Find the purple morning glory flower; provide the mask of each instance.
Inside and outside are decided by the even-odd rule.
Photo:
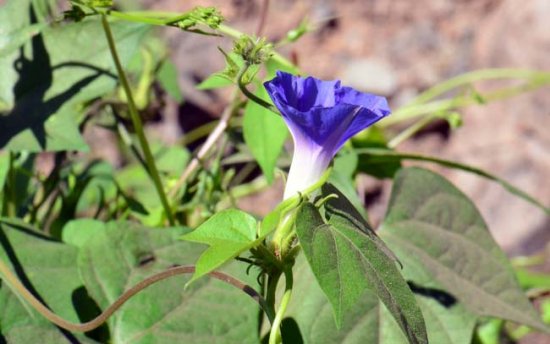
[[[310,77],[304,78],[278,71],[275,78],[263,84],[275,105],[280,111],[293,137],[295,149],[285,190],[284,199],[288,198],[305,189],[318,181],[330,163],[336,153],[349,138],[391,113],[384,97],[357,91],[350,87],[342,87],[339,80],[331,81],[325,81]]]

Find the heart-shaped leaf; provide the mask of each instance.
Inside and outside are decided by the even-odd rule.
[[[468,310],[478,315],[497,317],[528,325],[543,331],[548,331],[518,284],[506,256],[494,241],[477,209],[467,197],[442,177],[430,171],[418,168],[407,168],[400,171],[396,177],[387,215],[381,227],[380,235],[388,245],[402,259],[406,259],[405,270],[407,276],[414,282],[423,284],[429,288],[440,288],[457,298]],[[415,277],[421,273],[429,275],[420,282]],[[425,284],[432,279],[432,284]]]
[[[300,256],[297,260],[293,270],[295,275],[293,293],[293,300],[300,300],[291,303],[287,312],[287,317],[283,321],[283,339],[288,339],[291,343],[322,344],[342,343],[353,344],[375,343],[382,344],[406,344],[407,340],[397,323],[384,305],[374,293],[367,293],[345,314],[340,330],[335,326],[332,308],[322,290],[319,286],[305,258]],[[416,298],[424,316],[427,330],[429,343],[462,344],[470,344],[475,323],[477,318],[465,309],[460,303],[448,303],[444,304],[424,290],[416,291]],[[417,272],[406,265],[405,270],[413,274]],[[415,275],[417,279],[423,277]],[[435,289],[429,291],[435,293]]]
[[[379,248],[372,238],[363,231],[340,222],[336,223],[325,223],[321,215],[315,206],[310,203],[305,203],[300,210],[297,218],[296,231],[306,257],[319,284],[332,305],[338,328],[342,325],[346,315],[355,305],[367,295],[373,293],[378,296],[398,323],[410,343],[427,343],[427,336],[422,314],[411,291],[391,258]]]

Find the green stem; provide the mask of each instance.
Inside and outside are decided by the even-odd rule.
[[[438,100],[426,103],[414,103],[401,108],[396,111],[390,116],[378,124],[378,127],[385,128],[400,122],[427,115],[439,112],[447,111],[476,104],[480,104],[480,100],[471,96],[460,96],[450,99]],[[550,78],[541,78],[535,82],[529,82],[519,86],[503,88],[486,94],[480,94],[484,103],[500,100],[512,97],[526,92],[531,91],[550,84]]]
[[[265,298],[266,300],[267,306],[271,313],[271,314],[275,314],[275,309],[276,291],[279,280],[282,273],[278,270],[277,270],[268,276],[268,282],[266,294]],[[272,320],[272,324],[274,320],[274,318],[273,317]]]
[[[366,154],[374,156],[383,157],[400,160],[414,160],[435,163],[445,167],[461,170],[475,174],[500,184],[503,187],[512,194],[518,196],[528,202],[550,215],[550,208],[546,206],[530,195],[506,181],[479,168],[454,161],[442,159],[435,157],[412,153],[398,152],[390,150],[377,148],[361,148],[356,150],[357,155]]]
[[[276,107],[250,92],[246,87],[245,83],[243,82],[243,78],[250,66],[247,62],[244,67],[240,70],[237,76],[237,81],[239,88],[246,97],[261,106],[269,110],[278,115],[280,115]]]
[[[284,271],[285,277],[285,291],[281,300],[281,302],[275,316],[271,329],[269,339],[269,344],[277,344],[282,343],[281,333],[280,328],[282,321],[291,298],[293,285],[293,276],[291,266],[287,266]]]
[[[273,237],[272,241],[275,251],[281,260],[285,256],[288,249],[294,238],[294,224],[296,219],[297,213],[297,209],[294,209],[291,213],[286,215],[281,224],[276,230]]]
[[[164,26],[172,24],[187,17],[187,14],[177,14],[173,12],[161,12],[145,11],[125,12],[111,11],[104,13],[121,20],[133,22],[144,23],[152,25]],[[240,38],[244,33],[229,26],[222,24],[220,24],[216,30],[226,36],[236,39]],[[291,61],[275,51],[271,59],[272,59],[279,64],[289,68],[297,70],[297,68]]]
[[[105,14],[121,20],[132,22],[149,24],[152,25],[164,26],[166,21],[166,20],[139,15],[135,15],[133,14],[110,10],[110,11],[106,12]]]
[[[409,105],[423,103],[449,91],[462,86],[466,86],[478,81],[496,79],[526,79],[531,80],[534,82],[541,81],[543,82],[550,77],[550,73],[532,70],[512,69],[483,69],[462,74],[452,78],[430,88],[419,95]]]
[[[297,214],[297,208],[300,204],[303,198],[306,197],[318,189],[327,181],[332,169],[330,166],[320,178],[317,182],[313,184],[299,194],[287,199],[277,207],[284,207],[281,212],[281,217],[282,219],[275,230],[271,243],[272,248],[279,259],[283,261],[286,257],[286,253],[294,239],[296,234],[294,228],[295,221]]]
[[[521,256],[515,257],[511,259],[511,263],[514,268],[527,267],[532,267],[537,265],[541,265],[545,263],[547,258],[547,254],[543,253],[533,255],[529,256]]]
[[[431,122],[436,116],[432,115],[424,117],[412,125],[408,127],[388,142],[387,146],[392,149],[396,147],[403,142],[413,136]]]
[[[147,170],[152,179],[164,209],[170,225],[174,225],[175,223],[170,206],[161,182],[160,176],[147,140],[144,131],[140,116],[139,116],[127,77],[122,67],[116,48],[114,39],[106,15],[102,13],[102,23],[106,36],[111,54],[116,67],[120,82],[125,92],[128,103],[128,107],[131,119],[143,153],[147,166]]]

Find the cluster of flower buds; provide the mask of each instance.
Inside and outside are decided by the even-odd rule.
[[[265,38],[259,38],[255,39],[247,35],[242,35],[235,43],[234,48],[234,52],[242,57],[243,60],[249,65],[255,65],[263,63],[271,57],[273,53],[273,45],[267,42]]]
[[[224,18],[218,10],[214,7],[196,7],[189,12],[188,12],[186,16],[175,24],[175,25],[183,30],[190,30],[200,24],[206,25],[212,29],[217,29],[224,20]]]

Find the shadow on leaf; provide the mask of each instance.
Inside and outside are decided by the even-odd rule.
[[[65,102],[69,100],[85,87],[102,75],[106,74],[111,77],[116,77],[108,72],[82,62],[66,62],[52,67],[50,57],[44,42],[43,36],[40,34],[33,37],[31,41],[32,53],[32,58],[26,58],[23,45],[19,50],[19,56],[14,63],[14,68],[18,75],[18,79],[13,88],[14,100],[15,104],[12,110],[8,113],[0,116],[0,127],[2,131],[0,138],[0,148],[5,147],[12,139],[25,130],[31,130],[42,150],[46,149],[47,134],[45,125],[47,120],[59,110]],[[53,75],[54,70],[67,67],[74,68],[86,68],[96,72],[81,79],[59,94],[47,100],[44,99],[54,80]],[[29,11],[31,24],[38,22],[32,4]]]
[[[4,233],[4,229],[0,227],[0,247],[5,253],[9,262],[10,262],[16,275],[24,286],[30,292],[43,304],[47,306],[47,304],[44,300],[38,293],[36,289],[29,278],[17,256],[16,252],[13,246],[10,242],[8,236]],[[61,328],[57,328],[70,343],[80,343],[77,339],[73,334],[66,330]],[[1,344],[1,338],[0,341]]]
[[[454,296],[443,290],[431,288],[424,287],[409,280],[407,283],[413,293],[432,299],[436,301],[444,307],[449,308],[456,304],[457,300]]]
[[[72,301],[74,308],[77,312],[79,319],[81,323],[87,322],[98,316],[101,312],[101,310],[95,301],[89,296],[88,292],[84,286],[82,286],[74,290],[72,294]],[[110,342],[110,335],[107,323],[104,323],[103,325],[91,331],[86,332],[86,336],[101,343],[106,343]]]
[[[281,328],[282,343],[303,344],[304,342],[303,337],[297,322],[294,318],[287,318],[282,319]],[[267,333],[262,339],[261,344],[268,344],[269,340],[269,333]]]

